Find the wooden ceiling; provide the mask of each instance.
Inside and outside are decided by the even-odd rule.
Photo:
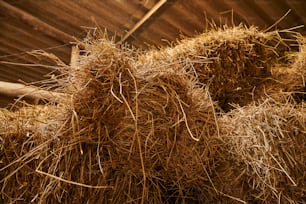
[[[228,25],[237,25],[241,23],[248,25],[255,25],[262,29],[266,29],[277,23],[272,29],[278,29],[282,30],[297,27],[296,31],[306,34],[306,30],[303,26],[306,22],[306,0],[175,0],[67,0],[46,0],[42,1],[34,0],[0,0],[0,81],[13,82],[24,82],[29,83],[44,79],[48,73],[54,71],[49,60],[29,53],[34,50],[38,52],[45,51],[56,55],[64,62],[69,64],[72,44],[83,41],[89,32],[94,33],[98,30],[106,31],[109,36],[119,41],[125,42],[142,49],[146,49],[151,46],[164,46],[183,36],[191,37],[199,33],[205,32],[214,21],[217,26]],[[0,95],[0,106],[6,106],[14,98]],[[277,22],[286,14],[285,18]]]

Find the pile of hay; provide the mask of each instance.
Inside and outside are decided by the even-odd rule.
[[[219,118],[220,133],[224,146],[224,151],[219,151],[220,157],[226,157],[223,166],[227,167],[221,174],[223,179],[216,183],[221,187],[223,192],[245,201],[257,200],[261,203],[302,203],[305,201],[306,177],[305,173],[306,167],[306,152],[305,148],[306,142],[306,103],[296,105],[280,103],[276,104],[272,102],[267,101],[259,105],[251,105],[238,108],[227,113]]]
[[[63,125],[62,124],[67,118],[64,111],[65,109],[61,106],[50,105],[46,106],[36,106],[28,105],[14,112],[9,111],[5,109],[0,109],[0,136],[1,140],[0,147],[1,152],[0,157],[1,166],[0,171],[1,195],[1,199],[4,199],[4,203],[37,202],[35,199],[35,193],[41,191],[42,194],[49,194],[53,184],[49,183],[49,179],[39,176],[35,170],[40,166],[41,161],[49,162],[51,168],[52,163],[50,157],[57,153],[56,149],[65,144],[61,142],[62,133],[61,129]],[[45,182],[46,186],[41,185]],[[43,189],[39,189],[42,187],[47,187]]]
[[[73,74],[74,78],[72,86],[79,87],[71,91],[74,110],[77,116],[78,130],[73,134],[82,137],[87,137],[91,144],[97,147],[87,149],[98,156],[96,163],[92,163],[92,171],[97,172],[97,177],[104,180],[102,185],[113,186],[112,190],[95,192],[91,201],[96,202],[100,201],[111,202],[168,202],[169,199],[178,200],[189,196],[191,190],[196,189],[209,180],[203,173],[203,165],[209,166],[212,158],[208,157],[214,150],[210,140],[215,130],[214,108],[207,92],[199,87],[180,72],[170,74],[166,73],[145,78],[137,74],[137,70],[131,66],[132,54],[128,50],[120,49],[114,44],[102,39],[98,41],[88,49],[90,55],[80,59],[80,64]],[[85,149],[87,143],[85,138],[83,143]],[[70,69],[68,74],[72,74]]]
[[[32,177],[37,183],[33,185],[36,189],[23,188],[22,200],[26,202],[37,201],[52,203],[57,202],[106,203],[139,202],[152,203],[171,202],[197,199],[192,191],[204,192],[210,190],[204,187],[209,184],[209,178],[207,172],[213,162],[214,146],[216,142],[212,138],[216,129],[216,121],[214,115],[214,107],[207,91],[198,86],[181,73],[163,74],[145,79],[137,75],[135,69],[129,65],[129,51],[121,50],[114,44],[105,40],[99,40],[87,50],[91,55],[81,57],[78,68],[67,72],[72,82],[66,86],[66,92],[72,96],[71,102],[67,103],[68,108],[64,111],[66,120],[61,128],[56,127],[44,135],[34,133],[27,138],[23,136],[24,141],[19,143],[32,142],[43,136],[60,138],[56,145],[52,139],[39,146],[50,154],[42,153],[33,144],[33,149],[26,149],[32,153],[25,158],[27,165],[22,165],[23,160],[19,160],[14,157],[6,157],[3,162],[14,176],[5,178],[3,187],[5,199],[11,202],[18,198],[16,191],[12,191],[12,185],[18,183],[18,172],[28,172],[23,168],[30,169]],[[20,167],[17,171],[11,170],[11,162]],[[60,136],[54,133],[60,128]],[[10,144],[4,143],[4,149]],[[22,134],[26,134],[25,130],[21,129]],[[35,161],[30,160],[35,157]]]
[[[299,52],[292,53],[283,57],[290,61],[286,64],[276,64],[271,67],[271,77],[265,79],[265,80],[257,89],[254,94],[254,98],[262,98],[264,99],[268,97],[275,99],[273,100],[281,101],[285,102],[292,99],[296,101],[300,102],[305,99],[306,87],[306,38],[302,37],[298,37],[297,42],[299,45]]]
[[[228,112],[232,107],[228,104],[233,103],[241,105],[246,105],[254,100],[253,95],[254,89],[271,75],[270,69],[272,64],[276,62],[281,53],[277,47],[284,47],[277,31],[267,33],[259,31],[255,27],[247,28],[240,26],[232,28],[222,28],[205,33],[193,38],[181,40],[176,46],[159,50],[150,51],[143,55],[139,56],[135,64],[139,71],[144,74],[149,73],[171,72],[171,70],[183,69],[192,76],[195,77],[202,83],[209,87],[213,100],[218,102],[221,108]]]
[[[274,85],[269,79],[281,81],[282,85],[269,89],[275,95],[284,95],[281,90],[286,90],[291,93],[303,94],[306,57],[303,46],[294,61],[282,71],[290,74],[275,74],[272,69],[277,60],[277,47],[280,43],[277,32],[264,33],[252,28],[240,27],[212,31],[192,39],[185,39],[173,47],[141,54],[136,50],[129,49],[105,39],[100,39],[87,44],[76,64],[61,68],[62,75],[56,80],[60,90],[71,97],[55,105],[25,107],[13,112],[6,110],[0,110],[0,157],[1,165],[0,169],[1,197],[5,203],[128,203],[192,203],[239,202],[244,203],[256,200],[265,203],[283,201],[302,203],[305,196],[305,107],[302,97],[295,101],[280,100],[275,102],[277,98],[255,93],[254,89],[265,90]],[[258,102],[254,104],[254,97],[258,97]],[[219,106],[228,112],[224,114]]]

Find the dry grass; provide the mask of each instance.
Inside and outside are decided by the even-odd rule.
[[[230,103],[235,103],[241,105],[246,105],[254,100],[253,95],[254,89],[271,75],[270,69],[271,65],[275,63],[280,54],[277,48],[285,46],[277,31],[265,33],[257,30],[255,27],[247,28],[240,26],[232,28],[224,28],[204,33],[194,38],[186,39],[179,42],[176,46],[166,48],[159,50],[150,51],[144,55],[140,55],[135,65],[140,73],[144,75],[153,73],[157,74],[161,72],[171,72],[171,70],[183,70],[188,73],[190,77],[196,77],[200,82],[208,87],[214,101],[217,101],[222,108],[227,111],[231,109]]]
[[[277,60],[277,47],[280,43],[277,32],[263,33],[251,28],[236,27],[232,29],[215,30],[193,39],[185,39],[173,47],[141,54],[105,39],[100,39],[89,43],[74,67],[63,66],[60,77],[53,79],[60,91],[71,97],[57,105],[23,107],[15,112],[0,110],[0,154],[1,166],[0,170],[1,196],[5,203],[204,203],[246,203],[256,200],[262,203],[302,203],[305,198],[305,104],[302,97],[297,100],[288,100],[284,92],[304,94],[305,84],[305,55],[303,46],[291,63],[284,67],[282,74],[273,72],[272,66]],[[268,83],[268,79],[281,81],[282,85],[272,88],[273,83]],[[274,90],[268,93],[256,95],[254,88],[261,90]],[[228,112],[224,113],[219,109],[219,105]],[[278,100],[276,96],[285,100]],[[255,96],[259,100],[254,102]]]
[[[65,120],[64,108],[60,106],[50,106],[31,106],[25,107],[13,112],[3,109],[0,110],[1,163],[0,175],[1,181],[1,194],[6,203],[12,203],[25,202],[30,197],[35,200],[34,197],[33,192],[38,192],[43,183],[48,183],[48,179],[44,179],[36,174],[35,168],[38,167],[40,162],[44,160],[49,161],[50,155],[55,154],[54,150],[59,146],[63,145],[60,141],[62,131],[61,130],[62,124]],[[48,190],[50,188],[46,188],[44,191]]]
[[[224,115],[220,118],[220,130],[222,139],[225,145],[225,151],[219,152],[222,157],[226,157],[230,162],[228,168],[232,175],[228,174],[223,176],[228,182],[223,183],[225,187],[224,191],[228,191],[243,200],[251,200],[255,198],[262,203],[302,203],[305,198],[305,188],[306,178],[305,173],[306,165],[306,153],[305,149],[306,139],[306,114],[305,103],[296,105],[280,103],[276,104],[267,101],[259,105],[251,105],[236,109]]]
[[[260,85],[254,94],[256,98],[261,98],[265,99],[267,96],[273,98],[274,100],[281,101],[285,102],[289,100],[294,100],[299,102],[305,99],[306,87],[306,41],[304,37],[299,37],[296,42],[299,43],[299,52],[292,53],[287,55],[289,63],[287,64],[278,64],[274,65],[271,69],[271,77],[267,78],[264,83]]]
[[[22,166],[19,159],[15,164],[21,167],[14,174],[21,172],[28,173],[24,168],[29,168],[33,175],[32,179],[38,182],[34,186],[39,189],[25,189],[22,197],[27,202],[33,200],[51,203],[56,202],[100,202],[111,203],[130,202],[134,203],[143,202],[150,202],[155,203],[181,201],[194,199],[192,192],[196,190],[208,191],[199,187],[209,184],[209,179],[207,173],[203,172],[203,167],[209,168],[212,159],[210,155],[215,151],[212,138],[216,129],[213,104],[207,91],[199,87],[182,73],[157,75],[146,79],[138,77],[134,70],[129,64],[129,51],[123,51],[110,42],[101,40],[91,47],[90,56],[85,58],[73,74],[70,69],[68,75],[73,77],[67,88],[67,93],[72,94],[71,103],[65,104],[69,107],[66,111],[66,120],[60,132],[60,142],[49,146],[55,141],[49,140],[39,146],[49,152],[49,156],[35,148],[30,150],[32,154],[26,157],[26,166]],[[12,185],[4,185],[5,198],[12,201],[17,198],[15,192],[8,193]],[[5,177],[5,184],[17,183],[17,177]],[[35,137],[42,136],[38,133],[19,143],[32,143]],[[46,136],[51,137],[57,129],[52,129]],[[10,165],[11,161],[6,157],[5,165]],[[30,158],[36,158],[35,163]],[[22,128],[21,134],[25,133]]]

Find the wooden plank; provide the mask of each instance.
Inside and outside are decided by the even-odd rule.
[[[124,42],[128,37],[132,35],[135,31],[143,25],[155,12],[167,2],[167,0],[160,0],[159,2],[155,4],[153,8],[147,13],[146,13],[144,17],[137,22],[132,29],[128,31],[126,35],[120,40],[120,43]]]
[[[70,71],[71,70],[69,75],[70,77],[69,82],[69,86],[67,86],[67,90],[74,92],[81,89],[81,85],[79,81],[78,80],[78,76],[77,78],[76,74],[78,67],[79,63],[80,51],[78,47],[76,46],[72,46],[71,51],[70,67]]]
[[[80,52],[77,46],[72,46],[71,49],[71,53],[70,66],[75,69],[78,65],[78,61],[80,53]]]
[[[61,102],[67,99],[68,96],[66,94],[49,91],[43,90],[37,87],[32,86],[28,86],[21,84],[17,83],[5,82],[0,81],[0,94],[6,95],[9,96],[13,96],[29,98],[34,99],[42,99],[47,100],[51,102]]]

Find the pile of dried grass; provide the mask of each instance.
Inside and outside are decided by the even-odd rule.
[[[305,99],[306,89],[306,38],[302,37],[297,37],[297,43],[299,43],[299,52],[292,53],[285,56],[290,63],[284,64],[277,64],[271,67],[271,77],[265,79],[265,80],[257,89],[254,94],[254,98],[260,99],[261,98],[265,99],[267,96],[273,98],[274,100],[286,102],[286,101],[294,99],[296,101],[301,101]]]
[[[227,167],[220,176],[224,180],[219,180],[218,185],[223,186],[222,191],[233,196],[245,201],[257,200],[261,203],[304,203],[306,197],[305,193],[306,185],[306,152],[305,148],[306,142],[306,112],[305,103],[294,105],[281,103],[277,104],[267,101],[257,106],[253,105],[247,106],[233,110],[223,115],[219,120],[221,138],[225,144],[224,151],[217,152],[222,156],[227,158],[223,165]]]
[[[210,138],[214,135],[215,128],[214,108],[207,92],[197,86],[182,73],[165,73],[157,75],[147,76],[145,80],[131,65],[131,54],[126,50],[120,50],[113,44],[105,40],[101,40],[89,49],[90,57],[80,61],[86,63],[79,66],[74,75],[77,85],[81,80],[88,83],[74,93],[73,106],[78,118],[79,130],[75,134],[88,137],[88,141],[96,148],[87,148],[95,155],[99,155],[98,163],[93,163],[91,168],[97,172],[97,176],[104,179],[105,184],[114,187],[109,191],[100,191],[98,197],[96,191],[92,202],[98,201],[111,202],[131,202],[160,203],[187,199],[192,190],[200,190],[204,184],[210,181],[203,171],[203,166],[208,169],[213,158],[209,156],[214,153],[213,142]],[[82,142],[85,146],[88,142]]]
[[[71,103],[65,105],[71,107],[70,115],[61,129],[60,143],[55,144],[47,143],[39,146],[50,153],[41,153],[34,145],[30,156],[25,156],[26,167],[21,164],[24,160],[7,157],[4,164],[9,166],[11,162],[21,167],[15,172],[10,169],[14,177],[5,178],[3,194],[7,200],[12,201],[20,196],[27,202],[32,200],[50,203],[57,202],[96,202],[113,203],[130,202],[134,203],[143,202],[148,203],[177,202],[192,199],[198,200],[194,195],[194,191],[200,192],[211,191],[205,186],[210,185],[208,171],[213,167],[213,163],[216,141],[212,139],[216,130],[216,123],[213,104],[207,92],[181,73],[164,74],[145,78],[139,77],[130,65],[129,51],[118,49],[116,45],[105,40],[99,40],[88,49],[89,55],[80,60],[78,68],[67,72],[72,83],[67,86],[67,92],[72,95]],[[11,188],[9,184],[17,182],[19,171],[26,172],[25,167],[30,169],[32,179],[39,183],[32,186],[37,189],[26,189],[23,195],[16,193],[8,193]],[[31,143],[37,135],[32,135],[28,139]],[[57,128],[50,131],[47,136],[51,136]],[[36,158],[35,163],[30,158]]]
[[[57,80],[60,90],[71,96],[68,100],[64,100],[57,106],[53,105],[23,108],[14,113],[4,110],[0,111],[0,130],[1,166],[0,171],[1,195],[5,202],[76,203],[175,203],[245,202],[256,200],[266,203],[281,201],[301,203],[305,197],[305,107],[304,101],[299,104],[263,102],[251,105],[254,88],[268,87],[267,78],[282,80],[281,88],[296,92],[304,90],[305,56],[301,50],[291,67],[292,73],[299,72],[301,77],[292,74],[289,82],[286,74],[273,74],[270,64],[277,61],[275,47],[280,43],[277,32],[263,33],[251,28],[236,27],[236,28],[212,31],[197,38],[184,40],[174,47],[139,55],[135,50],[129,50],[105,39],[101,39],[88,44],[74,67],[65,67],[61,70],[62,74]],[[246,105],[222,114],[217,107],[217,100],[225,110],[229,110],[228,102]],[[282,94],[277,88],[273,93]],[[262,94],[257,97],[266,100]]]
[[[253,101],[253,90],[266,79],[271,76],[270,67],[279,58],[277,48],[282,46],[282,41],[277,31],[267,33],[259,31],[255,27],[247,28],[240,26],[232,28],[224,28],[204,33],[194,38],[186,39],[179,42],[176,46],[153,51],[140,55],[135,65],[141,73],[146,74],[165,72],[171,72],[171,70],[183,69],[192,76],[195,76],[202,83],[207,85],[214,101],[217,101],[222,108],[227,111],[231,109],[230,103],[235,103],[241,105],[245,105]]]
[[[1,199],[4,199],[5,203],[21,203],[35,201],[35,193],[41,192],[43,194],[49,194],[50,188],[39,189],[51,184],[45,179],[37,174],[36,169],[40,164],[40,162],[46,160],[51,165],[50,155],[56,154],[56,149],[62,145],[61,140],[62,133],[61,129],[62,125],[66,118],[64,108],[60,106],[49,105],[47,106],[32,106],[28,105],[14,112],[9,111],[5,109],[0,109],[0,135],[1,141],[0,145],[1,151],[0,155],[1,167],[0,172],[1,194]],[[45,182],[46,186],[41,185]]]

